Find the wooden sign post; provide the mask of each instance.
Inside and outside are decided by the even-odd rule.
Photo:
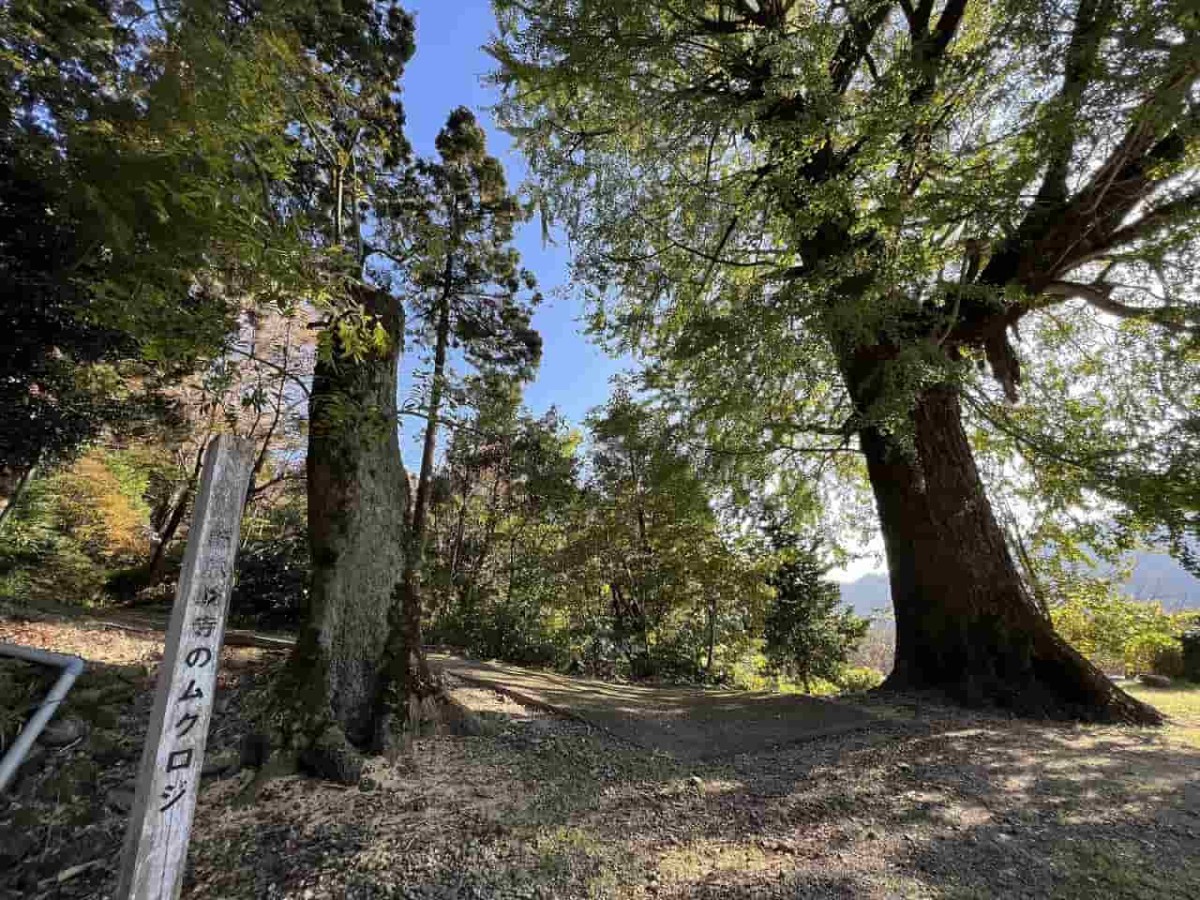
[[[157,900],[179,897],[212,710],[218,665],[240,531],[240,523],[252,465],[252,446],[232,436],[220,436],[208,448],[158,679],[156,697],[140,766],[133,807],[125,841],[118,897],[124,900]]]

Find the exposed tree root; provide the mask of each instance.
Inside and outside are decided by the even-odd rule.
[[[957,681],[939,683],[900,668],[896,669],[878,689],[883,692],[914,693],[937,696],[951,703],[972,708],[996,708],[1024,717],[1067,721],[1144,726],[1156,726],[1164,724],[1164,717],[1158,710],[1124,692],[1071,648],[1055,636],[1052,656],[1036,660],[1024,667],[1020,677],[982,678],[977,670]]]
[[[347,739],[341,728],[330,726],[297,751],[297,762],[303,771],[321,778],[338,783],[351,785],[359,783],[363,775],[365,760],[363,756]]]

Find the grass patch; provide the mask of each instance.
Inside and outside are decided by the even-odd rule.
[[[557,895],[572,885],[586,886],[587,897],[607,897],[613,895],[627,876],[617,856],[617,846],[603,842],[589,830],[575,827],[561,827],[539,835],[534,840],[539,880],[557,889],[550,895]]]
[[[762,871],[770,867],[768,857],[759,847],[745,844],[720,844],[712,842],[703,842],[665,853],[659,860],[659,873],[666,883],[698,883],[715,873],[722,872],[750,873]]]
[[[1200,722],[1200,684],[1177,683],[1168,688],[1156,688],[1138,684],[1126,688],[1127,692],[1141,700],[1151,704],[1173,718],[1188,719]]]
[[[531,788],[530,801],[510,819],[513,825],[534,826],[564,821],[599,808],[605,788],[614,785],[660,784],[682,776],[678,763],[668,757],[636,749],[607,745],[594,735],[555,734],[532,745],[510,745],[512,767],[522,781]]]
[[[1168,688],[1154,688],[1139,684],[1126,688],[1127,692],[1138,699],[1151,705],[1170,717],[1171,721],[1167,728],[1168,735],[1192,747],[1200,748],[1200,684],[1175,684]]]

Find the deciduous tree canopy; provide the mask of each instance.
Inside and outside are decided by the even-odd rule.
[[[738,451],[822,453],[846,447],[854,435],[866,458],[887,547],[899,633],[896,684],[933,686],[1033,709],[1136,718],[1147,713],[1119,697],[1056,638],[1018,577],[981,485],[961,418],[961,396],[978,385],[977,365],[987,365],[1009,401],[1017,399],[1024,369],[1038,366],[1012,344],[1018,325],[1050,315],[1075,319],[1098,314],[1137,325],[1166,371],[1196,366],[1195,266],[1198,18],[1187,3],[1044,2],[1040,0],[817,3],[736,0],[691,4],[613,0],[496,1],[503,31],[492,47],[506,94],[503,114],[532,161],[547,211],[564,223],[581,248],[579,273],[594,289],[597,329],[654,361],[653,378],[684,394],[711,442]],[[1180,412],[1156,424],[1161,440],[1185,439],[1160,469],[1108,479],[1132,505],[1166,493],[1162,479],[1194,472],[1194,394],[1184,395]],[[1167,503],[1141,504],[1178,527],[1180,504],[1195,501],[1181,486]]]

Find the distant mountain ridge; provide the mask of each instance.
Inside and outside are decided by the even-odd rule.
[[[892,609],[888,576],[883,573],[870,573],[852,581],[840,584],[842,602],[860,616],[877,616],[881,614],[891,615]]]
[[[1122,590],[1136,599],[1160,601],[1167,610],[1200,609],[1200,582],[1170,557],[1164,554],[1150,553],[1136,553],[1133,574]],[[890,583],[886,573],[870,573],[855,580],[840,584],[842,601],[861,616],[891,615]]]

